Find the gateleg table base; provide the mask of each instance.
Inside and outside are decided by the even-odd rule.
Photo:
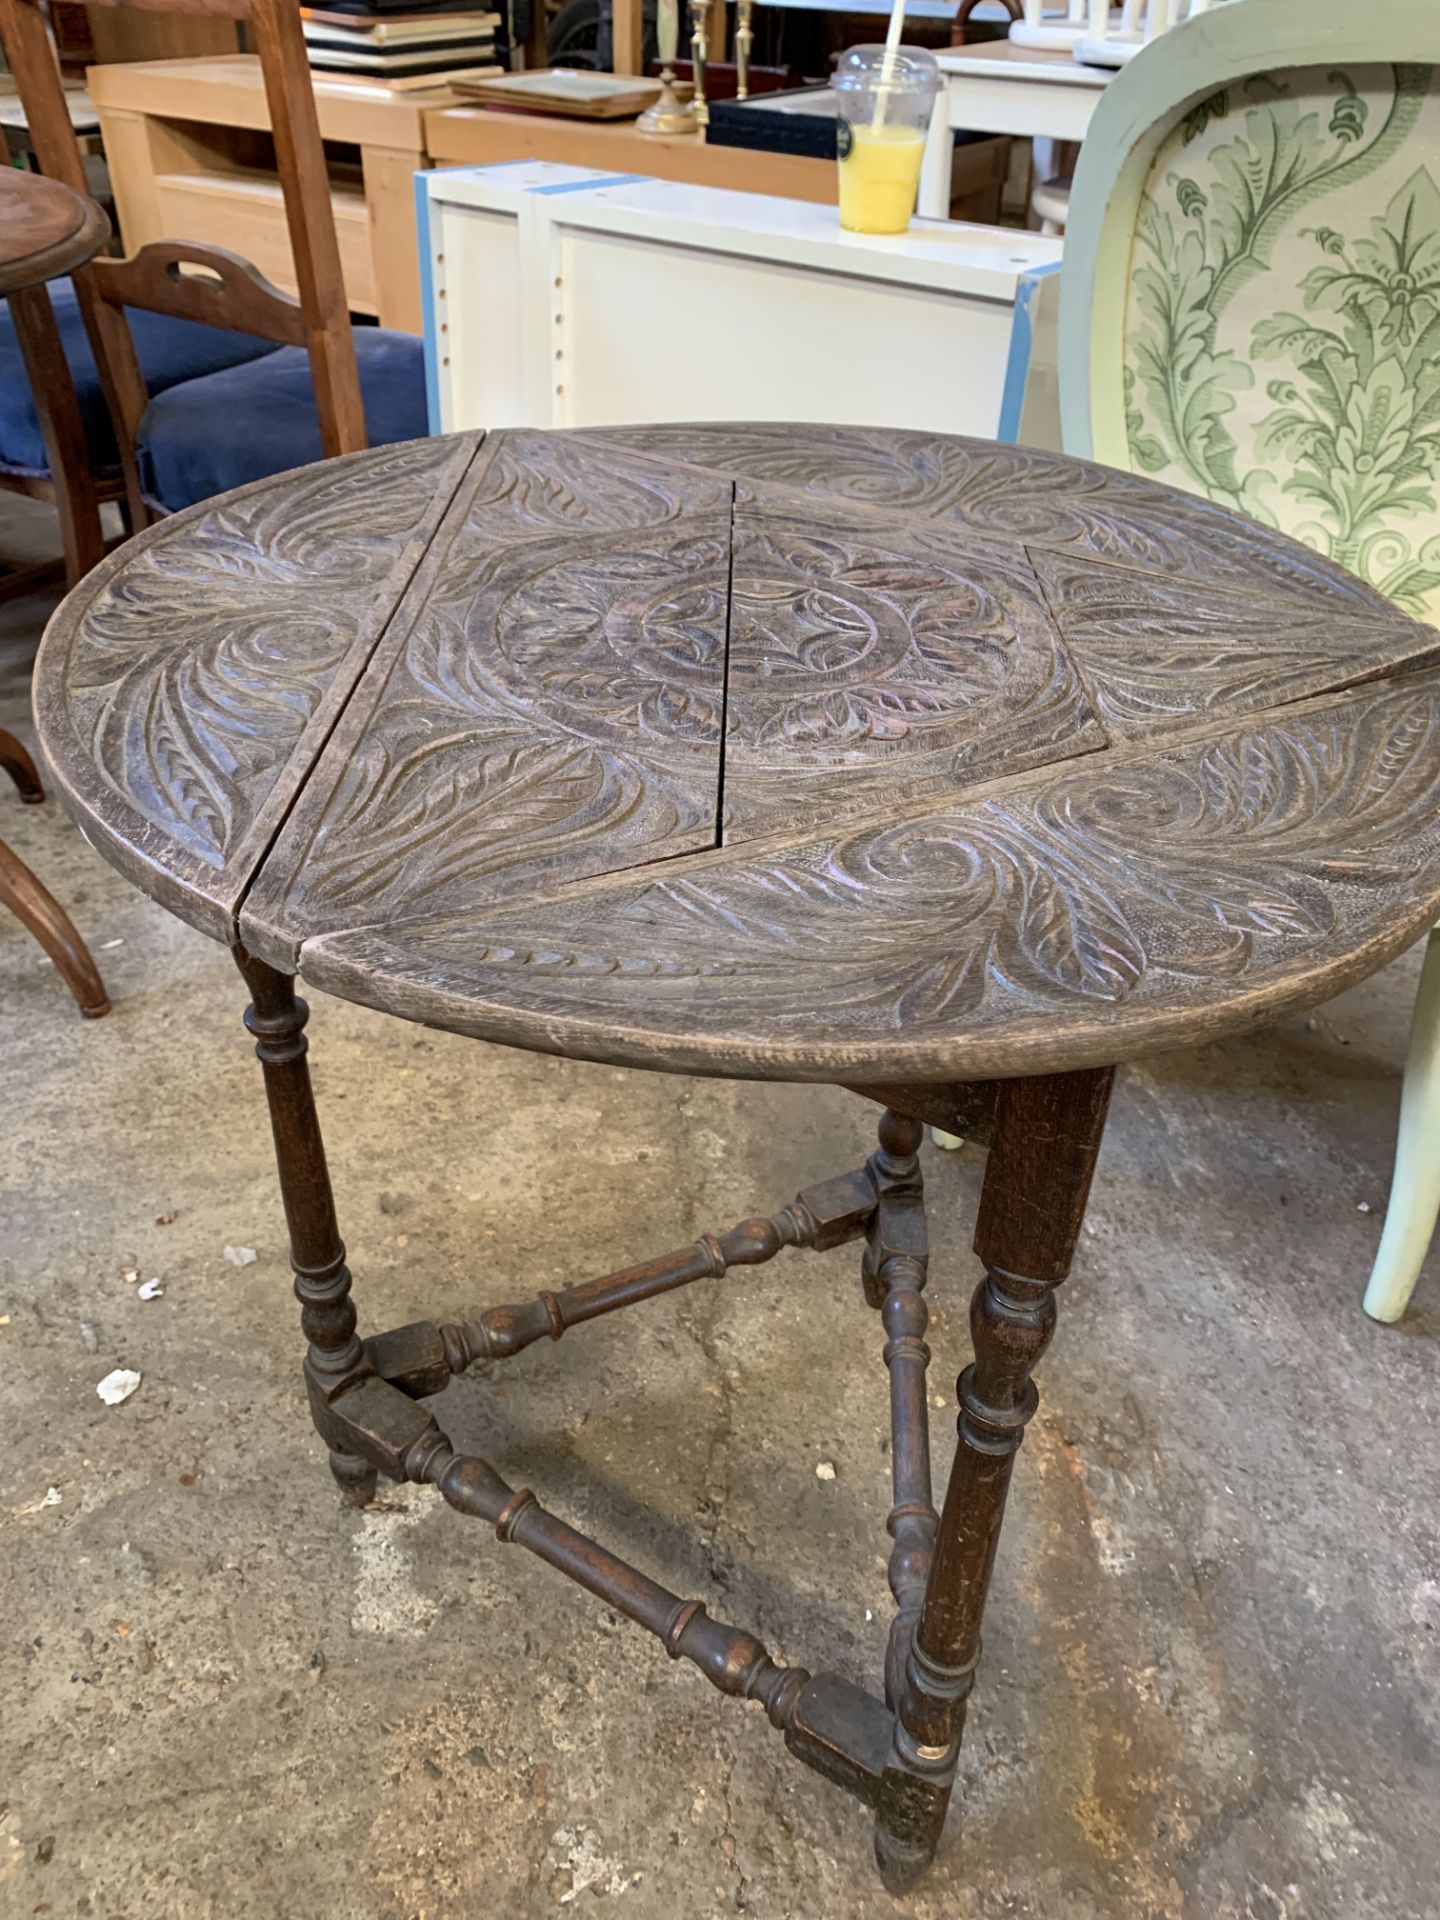
[[[923,1875],[941,1842],[980,1645],[980,1628],[1016,1452],[1038,1401],[1031,1374],[1054,1332],[1054,1294],[1073,1258],[1108,1105],[1111,1068],[959,1088],[854,1089],[884,1100],[877,1147],[863,1166],[803,1191],[788,1205],[640,1265],[451,1323],[422,1322],[361,1339],[306,1060],[308,1009],[290,977],[240,951],[236,956],[252,996],[245,1017],[263,1067],[307,1354],[304,1371],[313,1417],[345,1499],[363,1506],[374,1494],[378,1477],[433,1485],[451,1508],[491,1524],[500,1542],[519,1544],[658,1638],[671,1658],[688,1660],[721,1692],[759,1703],[793,1755],[873,1809],[875,1858],[887,1889],[903,1893]],[[511,1487],[487,1460],[457,1452],[429,1408],[419,1405],[477,1362],[498,1363],[587,1321],[794,1248],[822,1251],[858,1240],[865,1298],[882,1316],[892,1430],[889,1582],[896,1605],[885,1663],[883,1700],[835,1674],[781,1664],[752,1633],[709,1618],[703,1602],[674,1594],[547,1510],[531,1489]],[[969,1113],[968,1130],[992,1141],[974,1242],[987,1270],[970,1307],[975,1358],[959,1378],[959,1444],[941,1511],[932,1502],[926,1391],[928,1242],[918,1147],[938,1102]]]

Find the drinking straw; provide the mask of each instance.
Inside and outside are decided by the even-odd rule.
[[[877,132],[883,128],[889,94],[894,82],[894,73],[904,22],[905,0],[893,0],[885,44],[884,56],[872,123],[873,129]]]

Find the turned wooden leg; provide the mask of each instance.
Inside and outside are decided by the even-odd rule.
[[[237,948],[235,958],[252,996],[243,1020],[254,1037],[265,1082],[303,1330],[309,1342],[306,1367],[322,1380],[333,1380],[363,1363],[344,1245],[340,1236],[307,1060],[308,1004],[295,993],[294,980]],[[374,1496],[376,1470],[353,1453],[330,1449],[330,1467],[348,1505],[364,1506]]]
[[[18,346],[28,374],[50,470],[65,556],[67,585],[72,587],[104,557],[105,547],[88,442],[47,290],[42,286],[11,291],[9,304]]]
[[[861,1274],[867,1301],[880,1310],[887,1338],[883,1355],[890,1379],[892,1504],[886,1525],[893,1543],[889,1561],[889,1584],[897,1607],[888,1644],[885,1672],[887,1704],[896,1707],[903,1683],[904,1665],[925,1595],[938,1516],[932,1504],[926,1385],[929,1350],[924,1339],[929,1317],[923,1296],[928,1264],[928,1241],[918,1151],[924,1129],[920,1121],[888,1108],[879,1124],[879,1147],[867,1165],[878,1201],[868,1229]]]
[[[959,1443],[937,1532],[923,1602],[909,1648],[897,1705],[893,1750],[877,1807],[876,1856],[887,1889],[904,1892],[922,1874],[938,1846],[953,1783],[968,1700],[980,1651],[980,1630],[1014,1459],[1038,1400],[1031,1373],[1049,1343],[1055,1324],[1054,1292],[1068,1273],[1083,1217],[1108,1105],[1113,1069],[1098,1070],[1004,1082],[997,1098],[994,1137],[979,1208],[975,1247],[987,1270],[970,1309],[974,1359],[959,1378]]]
[[[43,801],[44,795],[38,772],[28,751],[14,735],[5,729],[0,729],[0,764],[15,782],[23,801],[29,804],[37,804]]]
[[[67,914],[45,887],[9,847],[0,840],[0,903],[10,908],[51,957],[85,1018],[99,1018],[108,1012],[110,1004],[103,982],[87,947]]]

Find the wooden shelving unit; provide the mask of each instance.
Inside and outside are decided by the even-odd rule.
[[[294,290],[291,254],[258,60],[248,54],[96,66],[87,74],[108,159],[123,242],[130,252],[156,237],[189,238],[227,246],[249,258],[278,285]],[[333,202],[347,292],[352,310],[404,331],[419,333],[422,327],[412,175],[430,164],[424,133],[425,111],[453,103],[456,96],[440,89],[408,96],[316,76],[314,88],[321,132],[330,164]]]

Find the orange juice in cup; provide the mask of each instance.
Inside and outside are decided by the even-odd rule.
[[[915,203],[926,137],[941,76],[932,55],[920,48],[897,48],[887,65],[886,50],[878,45],[851,49],[841,59],[834,82],[839,102],[837,137],[840,225],[850,231],[875,234],[898,234],[907,230]]]

